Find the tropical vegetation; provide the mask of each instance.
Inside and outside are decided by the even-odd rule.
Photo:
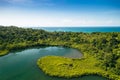
[[[63,46],[68,47],[75,48],[79,50],[83,53],[84,57],[80,59],[70,59],[61,57],[53,56],[49,56],[39,59],[37,63],[42,70],[46,73],[50,75],[56,76],[67,77],[71,77],[89,74],[93,74],[102,75],[108,78],[115,80],[120,80],[120,37],[120,32],[94,32],[90,33],[76,32],[48,32],[43,30],[27,28],[23,28],[12,26],[6,27],[8,26],[0,26],[0,56],[6,55],[7,54],[11,51],[13,50],[22,49],[30,47],[39,46]],[[52,62],[54,62],[53,64],[52,66]],[[67,69],[68,67],[68,71]],[[60,68],[60,72],[59,70]]]

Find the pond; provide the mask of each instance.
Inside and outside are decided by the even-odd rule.
[[[0,57],[0,80],[67,80],[63,78],[53,77],[51,77],[45,74],[37,67],[36,63],[38,59],[38,58],[48,55],[52,55],[63,56],[73,58],[78,58],[82,57],[82,55],[78,50],[70,48],[60,47],[36,47],[34,48],[33,48],[22,50],[12,52],[11,51],[8,55]],[[71,80],[106,80],[108,79],[98,76],[90,75],[92,76],[87,76],[76,78],[68,79]]]

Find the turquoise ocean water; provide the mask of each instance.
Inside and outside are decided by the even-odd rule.
[[[120,32],[120,26],[115,27],[117,26],[109,27],[105,27],[101,26],[103,27],[33,27],[33,29],[41,29],[52,32],[54,31],[58,31],[71,32]]]

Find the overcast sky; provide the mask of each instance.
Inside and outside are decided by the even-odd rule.
[[[47,26],[47,27],[51,26],[55,27],[56,26],[120,26],[120,0],[0,0],[0,25],[4,25],[7,26],[11,25],[20,26],[34,26],[38,27],[39,26]]]

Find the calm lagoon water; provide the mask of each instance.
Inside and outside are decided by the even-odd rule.
[[[77,56],[77,54],[80,58],[82,55],[78,50],[69,48],[57,47],[46,47],[42,48],[39,47],[35,48],[34,48],[22,50],[12,52],[5,56],[0,57],[0,80],[67,80],[67,79],[61,78],[55,77],[51,77],[45,74],[37,67],[36,62],[38,59],[38,58],[48,55],[53,55],[62,56],[71,57],[71,55]],[[76,78],[68,79],[69,80],[106,80],[108,79],[99,76],[95,76],[93,75],[91,76],[87,76]]]

